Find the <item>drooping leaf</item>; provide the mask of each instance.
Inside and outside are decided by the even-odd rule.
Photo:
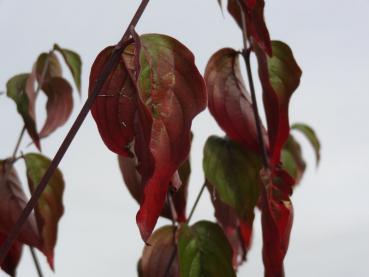
[[[136,90],[130,79],[122,57],[116,66],[111,72],[100,92],[91,109],[92,115],[96,122],[100,134],[105,144],[110,150],[119,155],[133,157],[129,149],[129,144],[133,141],[134,133],[133,123],[137,108],[136,99]],[[97,57],[91,69],[89,88],[89,94],[91,94],[97,79],[101,74],[104,67],[115,47],[111,46],[104,49]]]
[[[205,276],[209,277],[228,276],[226,277],[236,276],[232,266],[232,250],[225,235],[222,230],[217,224],[205,221],[200,221],[190,227],[186,224],[182,225],[179,231],[178,245],[178,249],[180,272],[180,277],[196,277]]]
[[[154,160],[152,175],[146,182],[144,196],[136,219],[140,229],[142,238],[146,241],[152,232],[165,201],[171,178],[180,166],[187,158],[190,150],[191,124],[194,117],[206,107],[207,98],[204,81],[194,63],[194,56],[183,44],[168,36],[156,34],[142,35],[139,40],[135,42],[135,47],[139,49],[138,53],[140,71],[138,77],[139,98],[151,115],[152,119],[152,125],[148,149]],[[138,156],[141,163],[146,162]]]
[[[58,223],[64,212],[64,208],[62,202],[64,187],[64,180],[61,171],[57,169],[51,179],[41,196],[35,209],[37,222],[40,232],[42,240],[42,250],[46,256],[49,264],[52,269],[54,269],[54,250],[57,239],[57,235]],[[31,153],[24,156],[24,159],[26,164],[28,183],[32,194],[38,185],[41,179],[50,165],[51,161],[47,158],[39,154]]]
[[[17,106],[17,112],[21,115],[26,129],[38,149],[40,149],[40,141],[36,126],[35,115],[35,99],[36,97],[33,86],[33,80],[34,76],[31,74],[21,74],[15,76],[8,80],[7,85],[7,96],[14,100]]]
[[[303,158],[300,144],[298,143],[292,135],[290,135],[285,144],[283,147],[281,155],[281,160],[283,167],[296,181],[296,183],[299,183],[305,171],[306,165],[306,164]]]
[[[233,16],[236,21],[241,29],[243,29],[243,25],[241,8],[245,15],[245,20],[247,35],[253,39],[261,48],[264,52],[270,56],[272,55],[272,49],[271,42],[269,34],[264,18],[264,8],[265,4],[264,0],[228,0],[228,9],[229,13]],[[239,2],[239,1],[242,7],[240,8]]]
[[[206,185],[208,189],[211,196],[211,200],[213,204],[215,212],[215,216],[219,224],[222,228],[229,242],[232,247],[233,253],[233,267],[236,268],[243,262],[246,260],[247,253],[249,249],[251,244],[252,230],[253,221],[254,217],[252,216],[245,220],[246,219],[239,218],[235,209],[221,201],[221,200],[214,186],[207,181]]]
[[[45,82],[42,88],[48,98],[46,106],[47,112],[47,117],[43,127],[40,132],[40,137],[46,137],[66,122],[71,114],[73,107],[72,87],[70,85],[64,78],[60,77],[53,77],[47,82]]]
[[[172,226],[164,226],[154,232],[148,241],[148,245],[145,246],[139,265],[140,277],[179,277],[179,271],[178,260],[174,236],[175,232],[175,228]],[[173,253],[175,255],[173,261],[171,261]],[[170,262],[171,265],[167,273],[167,270]]]
[[[259,75],[263,91],[263,98],[268,126],[269,141],[270,147],[270,156],[271,164],[275,165],[279,163],[282,148],[288,137],[290,128],[289,123],[288,109],[290,99],[293,93],[299,85],[300,79],[302,73],[294,58],[291,50],[285,43],[278,41],[272,41],[273,57],[267,57],[260,49],[256,48],[256,53],[259,65]]]
[[[27,202],[27,198],[21,186],[21,184],[15,169],[10,165],[8,160],[0,161],[0,232],[3,234],[7,234],[18,219]],[[40,248],[41,243],[34,214],[31,214],[28,218],[22,230],[17,238],[18,241],[34,247]]]
[[[55,54],[53,53],[44,53],[40,54],[35,63],[34,67],[36,74],[37,81],[40,83],[48,82],[51,78],[56,77],[61,77],[62,75],[62,69],[59,60]],[[44,78],[42,79],[43,75],[44,73]]]
[[[205,79],[207,86],[209,98],[209,110],[217,122],[230,138],[242,145],[247,149],[259,152],[256,126],[252,106],[251,96],[246,89],[241,75],[238,56],[238,52],[229,48],[224,48],[215,53],[210,59],[205,71]],[[263,127],[263,132],[264,144],[268,145],[267,133]]]
[[[215,188],[221,200],[225,203],[234,208],[239,217],[243,219],[253,219],[255,206],[259,197],[259,172],[261,168],[261,162],[259,157],[252,152],[248,152],[236,143],[228,139],[212,136],[207,139],[204,149],[204,154],[203,165],[205,177]]]
[[[54,44],[54,49],[60,53],[63,57],[73,77],[74,81],[79,93],[81,94],[81,72],[82,62],[80,57],[77,53],[73,51],[68,49],[62,48],[57,44]]]
[[[137,170],[138,163],[136,158],[132,158],[128,157],[118,156],[119,165],[125,183],[129,191],[135,200],[139,203],[141,203],[144,192],[144,184],[140,175]],[[177,220],[180,222],[184,222],[186,219],[186,215],[187,193],[189,180],[190,170],[190,163],[187,159],[181,166],[178,171],[180,179],[182,184],[178,190],[172,192],[173,202],[177,216]],[[161,216],[171,219],[172,215],[168,201],[166,201],[164,206],[161,212]]]
[[[11,276],[14,277],[16,276],[16,270],[20,260],[23,246],[18,240],[14,241],[7,255],[4,260],[4,261],[1,265],[1,269]],[[0,232],[0,246],[5,241],[6,237],[6,235]]]
[[[321,147],[320,142],[315,132],[311,127],[306,124],[302,123],[295,123],[297,124],[293,124],[291,128],[299,131],[305,136],[312,146],[315,152],[316,159],[317,165],[319,164],[320,160],[320,151]]]
[[[277,169],[274,173],[272,183],[268,184],[266,194],[262,193],[261,204],[262,215],[261,218],[262,222],[263,244],[263,259],[266,277],[284,276],[284,268],[283,261],[288,249],[290,235],[293,219],[293,208],[292,203],[289,197],[292,192],[292,188],[294,185],[294,181],[287,172]]]

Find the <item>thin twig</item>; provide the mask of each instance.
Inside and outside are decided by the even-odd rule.
[[[34,251],[33,247],[30,246],[29,248],[31,253],[32,258],[34,262],[37,272],[39,277],[43,277],[44,276],[42,272],[40,264],[35,251]]]
[[[123,36],[115,48],[111,56],[105,65],[99,78],[97,79],[91,94],[87,99],[79,114],[65,138],[41,180],[21,214],[16,223],[14,224],[7,237],[0,248],[0,265],[3,262],[13,242],[17,237],[28,217],[36,205],[38,200],[58,166],[68,149],[70,145],[85,119],[89,111],[112,69],[116,66],[123,51],[123,44],[130,36],[129,28],[137,24],[150,0],[142,0],[142,1]]]
[[[242,55],[245,61],[248,79],[249,86],[251,94],[253,112],[257,130],[257,134],[259,145],[260,150],[262,157],[262,161],[264,169],[267,170],[269,169],[269,160],[265,144],[262,133],[261,123],[258,108],[252,73],[250,58],[251,50],[248,46],[248,41],[246,24],[245,17],[243,6],[240,0],[237,0],[241,11],[242,23],[242,30],[244,49],[242,52]]]

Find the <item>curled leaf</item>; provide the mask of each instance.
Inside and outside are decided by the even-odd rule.
[[[246,32],[249,37],[258,44],[261,49],[268,55],[271,56],[272,54],[272,49],[271,42],[268,29],[267,28],[264,17],[264,8],[265,4],[264,0],[228,0],[228,9],[229,13],[233,16],[240,28],[243,29],[242,11],[244,12],[245,18]]]
[[[215,53],[210,59],[205,70],[205,79],[207,86],[209,98],[209,110],[217,122],[230,138],[242,145],[247,149],[255,152],[259,152],[255,119],[253,112],[251,97],[245,87],[240,70],[238,52],[229,48],[224,48]],[[263,136],[265,145],[269,145],[266,131],[263,127]]]
[[[73,51],[68,49],[62,48],[57,44],[54,44],[54,49],[60,53],[63,56],[64,60],[68,67],[73,77],[74,81],[79,93],[81,93],[81,72],[82,62],[80,57],[77,53]]]
[[[300,144],[298,143],[292,135],[290,135],[285,144],[283,147],[281,155],[281,160],[283,167],[296,181],[296,183],[299,183],[305,171],[306,165],[306,164],[303,158]]]
[[[40,137],[46,137],[66,122],[71,114],[73,107],[72,87],[70,85],[64,78],[58,77],[53,77],[47,82],[45,82],[42,88],[48,98],[46,106],[47,112],[47,117],[43,127],[40,132]]]
[[[48,82],[51,78],[56,77],[61,77],[62,75],[62,69],[59,61],[57,57],[54,53],[50,52],[51,53],[43,53],[39,55],[34,66],[34,69],[36,73],[36,77],[38,82],[41,83]]]
[[[27,202],[27,198],[21,186],[21,183],[15,170],[10,163],[6,160],[4,161],[0,161],[0,233],[7,235],[19,217]],[[28,218],[24,226],[17,239],[18,241],[31,246],[41,248],[40,239],[34,214],[31,214]]]
[[[232,250],[225,235],[222,230],[217,224],[205,221],[200,221],[190,227],[186,224],[182,225],[179,231],[178,246],[178,250],[180,270],[180,277],[196,277],[205,276],[209,277],[226,276],[236,276],[232,266]]]
[[[26,129],[38,149],[40,149],[40,139],[37,131],[35,117],[35,100],[36,96],[34,91],[33,84],[34,77],[33,74],[21,74],[15,76],[8,80],[7,85],[7,96],[11,98],[16,103],[18,112],[21,116],[23,120]]]
[[[265,276],[284,276],[284,268],[283,261],[288,249],[290,235],[293,219],[293,208],[292,203],[289,197],[292,191],[292,187],[294,186],[294,181],[287,172],[278,169],[274,173],[272,183],[267,185],[267,193],[262,195],[261,204],[262,215],[263,251],[263,259],[265,271]]]
[[[145,246],[139,265],[140,277],[179,277],[179,268],[174,233],[175,235],[176,229],[172,226],[164,226],[154,232],[148,241],[148,245]],[[175,254],[173,262],[171,259],[173,254]],[[167,270],[170,262],[171,265],[167,273]]]
[[[42,250],[46,256],[49,264],[52,269],[54,269],[54,250],[57,239],[57,235],[58,223],[64,212],[62,201],[64,186],[64,182],[62,174],[59,169],[57,169],[51,179],[41,196],[35,209],[37,222],[40,232],[42,240]],[[47,158],[39,154],[31,153],[24,156],[24,159],[26,164],[28,183],[32,194],[38,185],[41,179],[50,165],[51,161]]]
[[[263,98],[267,121],[270,147],[270,156],[271,164],[274,165],[279,164],[282,147],[288,138],[290,129],[288,111],[290,99],[293,93],[297,88],[300,82],[300,78],[302,73],[293,56],[291,49],[284,43],[280,41],[272,41],[273,57],[267,57],[260,49],[256,49],[256,53],[259,65],[259,75],[263,91]]]
[[[302,123],[294,123],[291,128],[299,131],[305,136],[312,146],[315,152],[316,159],[316,163],[319,164],[320,160],[320,152],[321,146],[318,138],[315,132],[309,125]]]

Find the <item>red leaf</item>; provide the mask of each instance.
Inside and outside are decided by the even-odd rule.
[[[7,235],[8,233],[19,217],[27,202],[27,198],[21,186],[21,183],[15,170],[12,166],[8,164],[8,161],[0,161],[0,232]],[[34,214],[31,214],[28,218],[25,224],[17,239],[21,242],[31,246],[37,247],[40,249],[41,243]]]
[[[1,269],[11,276],[14,277],[16,276],[16,270],[20,260],[22,252],[23,245],[19,242],[18,241],[14,241],[7,255],[4,260],[3,264],[1,265]],[[5,241],[6,237],[6,235],[2,233],[0,233],[0,246]]]
[[[136,90],[129,77],[122,57],[117,65],[111,72],[100,93],[91,109],[91,112],[96,122],[98,129],[103,140],[107,147],[113,152],[123,156],[131,156],[129,149],[129,145],[132,141],[134,136],[133,127],[133,122],[136,111],[136,102],[135,98]],[[110,57],[114,49],[114,46],[109,46],[102,51],[97,57],[91,69],[90,78],[89,93],[90,95],[97,79],[101,74],[104,67],[107,61]]]
[[[137,159],[128,157],[118,156],[119,165],[125,183],[129,191],[135,200],[139,203],[141,203],[144,192],[144,184],[142,180],[141,176],[137,170]],[[190,171],[190,165],[189,160],[186,160],[179,169],[179,177],[182,184],[178,190],[172,193],[173,202],[177,216],[177,220],[180,222],[184,222],[186,219],[186,214],[187,194]],[[168,201],[166,201],[164,206],[161,212],[161,216],[171,219],[172,217]]]
[[[138,276],[147,277],[179,277],[179,267],[178,260],[176,252],[175,239],[174,235],[176,231],[175,227],[169,226],[164,226],[154,232],[148,241],[148,245],[146,245],[143,251],[141,259],[139,263],[139,272],[142,273]],[[170,262],[171,266],[168,272],[166,272],[168,266]],[[171,262],[171,260],[173,253],[175,254],[174,260]]]
[[[60,77],[52,77],[49,81],[44,83],[42,88],[48,98],[46,107],[47,111],[47,117],[43,127],[40,133],[40,137],[46,137],[67,121],[72,111],[73,107],[72,87],[70,85],[66,80]]]
[[[267,191],[267,195],[263,194],[262,197],[262,221],[263,243],[263,258],[265,269],[265,276],[269,277],[280,276],[284,276],[284,270],[283,261],[287,252],[293,219],[293,208],[292,203],[289,197],[292,191],[292,187],[294,184],[294,180],[285,171],[277,169],[274,174],[273,183],[268,186]]]
[[[269,34],[264,18],[264,7],[265,3],[264,0],[241,0],[241,6],[245,15],[245,19],[246,29],[248,36],[250,37],[270,56],[272,55],[272,51],[271,42]],[[243,30],[242,15],[241,10],[237,0],[228,0],[228,11],[234,18],[240,27]]]
[[[291,49],[285,44],[279,41],[272,41],[273,53],[273,57],[268,57],[258,48],[255,49],[259,65],[259,75],[263,91],[263,98],[266,114],[268,129],[270,148],[270,160],[272,165],[277,165],[280,161],[281,149],[288,138],[290,129],[288,114],[289,101],[292,94],[299,85],[300,79],[302,73],[293,56]]]
[[[232,49],[228,48],[224,48],[215,53],[210,59],[207,65],[205,73],[205,79],[207,86],[209,98],[209,110],[220,126],[232,140],[236,141],[247,149],[255,152],[259,152],[257,136],[257,130],[253,113],[251,97],[245,87],[240,70],[238,57],[239,53]],[[264,143],[268,145],[267,133],[263,127],[263,133]]]
[[[138,79],[138,84],[140,100],[146,106],[152,117],[152,127],[148,146],[154,160],[154,168],[153,173],[147,181],[141,206],[136,218],[142,238],[146,241],[152,232],[165,201],[171,178],[179,167],[188,156],[190,147],[190,131],[192,119],[206,107],[206,91],[204,82],[194,63],[193,54],[183,45],[171,37],[155,34],[141,36],[136,46],[142,45],[139,50],[140,72]],[[141,162],[144,161],[138,156]]]

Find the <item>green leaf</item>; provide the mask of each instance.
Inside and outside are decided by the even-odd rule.
[[[230,245],[221,228],[215,223],[204,221],[200,221],[190,227],[186,224],[182,225],[179,231],[178,245],[178,249],[180,272],[180,277],[198,277],[202,276],[211,277],[216,277],[220,276],[225,277],[231,277],[236,275],[232,266],[232,250]]]
[[[64,212],[62,201],[64,186],[64,180],[61,171],[57,169],[41,196],[35,209],[37,222],[43,242],[42,249],[47,258],[49,264],[52,269],[54,268],[54,249],[56,244],[58,223]],[[28,182],[31,193],[33,193],[39,184],[41,179],[52,162],[48,158],[36,153],[31,153],[24,156],[24,158],[26,165]]]
[[[24,122],[25,127],[30,136],[39,150],[40,148],[40,141],[36,126],[35,115],[35,99],[36,97],[33,86],[34,80],[34,75],[26,73],[17,75],[8,80],[7,85],[7,96],[14,100],[17,106],[17,111],[21,116]]]
[[[261,162],[259,157],[252,152],[246,150],[236,143],[230,140],[214,136],[210,136],[207,141],[204,148],[204,153],[203,166],[206,179],[215,187],[220,198],[223,202],[234,208],[239,216],[245,219],[249,219],[253,217],[253,212],[259,196],[259,172],[261,168]]]
[[[295,123],[297,124],[293,124],[291,128],[299,131],[306,137],[312,146],[315,152],[316,159],[317,165],[319,164],[320,160],[320,151],[321,147],[320,142],[315,132],[309,125],[302,123]]]
[[[43,83],[48,82],[51,78],[56,77],[61,77],[62,75],[62,69],[59,61],[57,57],[54,53],[41,53],[37,59],[37,60],[34,67],[36,71],[36,74],[38,82],[42,82]],[[47,66],[44,77],[43,79],[42,77],[45,69],[46,62],[47,62]]]
[[[300,144],[298,143],[292,135],[291,134],[283,147],[281,157],[281,161],[284,168],[291,176],[295,178],[297,184],[300,181],[304,173],[306,166],[306,164],[303,158]]]
[[[65,62],[69,68],[74,80],[74,81],[79,93],[81,93],[81,72],[82,62],[80,57],[77,53],[73,51],[68,49],[62,48],[57,44],[54,44],[54,49],[58,51],[63,57],[65,61]]]

